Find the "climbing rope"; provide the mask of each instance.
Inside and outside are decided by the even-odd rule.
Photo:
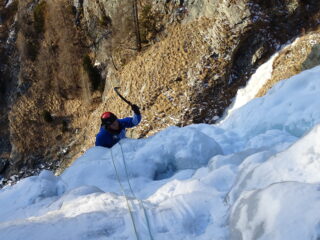
[[[119,142],[120,147],[122,155],[122,158],[124,166],[126,176],[127,180],[131,193],[134,198],[134,199],[138,200],[140,206],[143,210],[144,216],[146,220],[149,236],[151,240],[154,240],[153,236],[151,232],[150,222],[148,217],[147,212],[145,208],[142,200],[137,198],[135,195],[130,182],[128,173],[127,166],[125,159],[123,150],[121,142]]]
[[[114,167],[117,178],[118,181],[122,192],[125,198],[127,207],[129,212],[134,230],[135,235],[137,240],[139,240],[139,238],[136,226],[134,221],[132,209],[131,209],[127,195],[126,196],[124,188],[120,180],[119,174],[116,167],[112,151],[112,148],[110,149],[112,162]]]

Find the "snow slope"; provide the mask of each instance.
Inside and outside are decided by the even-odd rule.
[[[320,239],[320,233],[320,97],[320,66],[278,83],[265,97],[252,100],[245,105],[235,110],[221,123],[217,125],[198,124],[182,128],[171,127],[149,138],[140,140],[128,139],[122,141],[111,149],[92,147],[60,176],[54,176],[50,171],[43,171],[40,175],[24,179],[15,185],[6,187],[0,191],[0,239],[15,240],[66,239],[70,240],[93,239],[136,239],[135,228],[139,239],[168,239],[177,240],[194,239],[205,240],[220,239],[271,240]],[[128,211],[129,204],[132,215]]]

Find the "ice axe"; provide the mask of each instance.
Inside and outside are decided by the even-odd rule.
[[[132,107],[134,105],[132,103],[121,95],[119,91],[120,87],[114,87],[114,90],[119,97],[130,106]]]

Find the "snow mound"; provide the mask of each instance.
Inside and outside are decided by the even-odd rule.
[[[48,171],[42,171],[39,176],[34,176],[26,178],[22,180],[17,184],[0,190],[0,222],[5,220],[18,219],[27,217],[36,214],[38,207],[45,203],[52,198],[59,195],[64,191],[64,187],[62,183],[59,178],[54,176],[52,172]],[[31,209],[29,212],[24,210],[30,206],[36,206],[35,209]]]
[[[246,194],[236,202],[231,212],[230,226],[231,230],[231,234],[230,239],[263,240],[283,240],[320,239],[320,217],[319,213],[320,205],[320,191],[319,184],[310,184],[294,182],[283,182],[274,184],[262,190],[250,192]]]
[[[241,172],[240,176],[236,184],[233,188],[230,195],[246,190],[261,189],[275,183],[289,181],[296,181],[306,183],[315,183],[320,182],[320,163],[319,159],[320,153],[320,141],[315,141],[315,139],[320,139],[320,124],[317,124],[308,134],[284,151],[269,158],[264,158],[258,165],[251,159],[246,159],[245,166],[240,166]],[[235,195],[232,199],[236,199]]]
[[[151,170],[149,177],[156,179],[164,178],[170,167],[175,171],[186,169],[196,169],[207,164],[211,157],[218,154],[222,154],[222,150],[218,143],[213,139],[199,131],[191,128],[183,128],[171,127],[151,138],[145,146],[135,154],[134,165],[140,167],[140,171],[135,173],[140,175],[145,174],[145,170],[148,165]],[[139,160],[143,160],[142,162],[138,163]]]

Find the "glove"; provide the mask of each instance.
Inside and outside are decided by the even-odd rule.
[[[132,105],[131,106],[132,110],[136,115],[140,115],[140,110],[138,106],[134,104]]]

